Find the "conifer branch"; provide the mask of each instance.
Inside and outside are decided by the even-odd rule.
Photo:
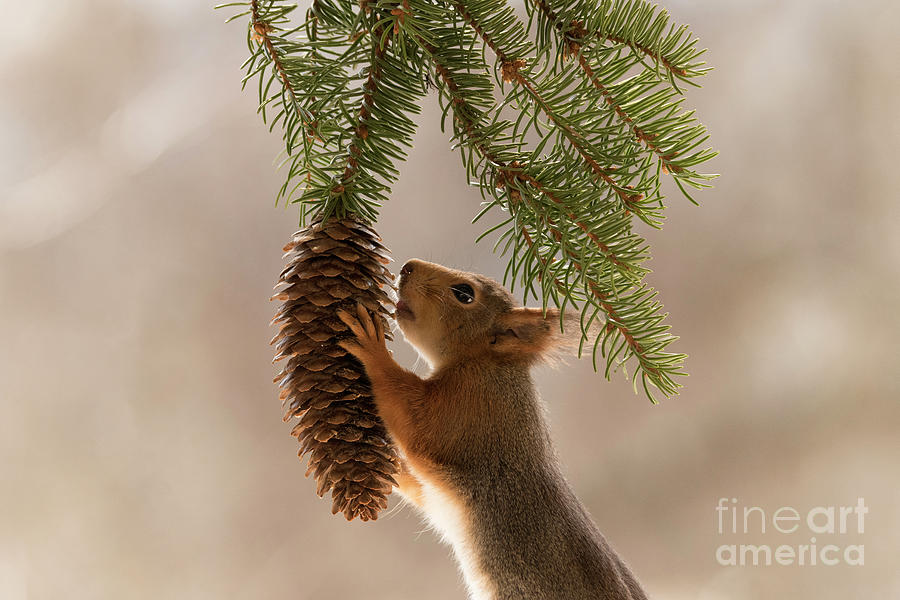
[[[647,133],[636,124],[633,118],[628,115],[620,104],[616,102],[611,93],[598,79],[583,53],[579,52],[577,57],[578,63],[589,80],[600,92],[608,104],[622,120],[627,124],[638,140],[659,156],[664,172],[680,173],[684,171],[682,167],[671,162],[675,155],[671,153],[666,153],[654,143],[655,136]]]
[[[561,198],[534,171],[527,156],[519,153],[511,160],[505,159],[502,151],[487,139],[477,134],[484,126],[486,115],[469,101],[470,96],[457,82],[455,76],[442,58],[440,49],[419,38],[419,42],[429,55],[438,76],[438,81],[444,85],[442,91],[446,94],[463,142],[478,153],[490,170],[493,190],[505,190],[510,205],[514,206],[522,202],[521,184],[527,184],[531,189],[559,207],[568,220],[581,230],[608,261],[625,271],[633,274],[637,270],[644,272],[631,263],[622,261],[611,248],[584,222],[578,218]],[[503,135],[497,136],[498,131],[508,127],[509,123],[500,123],[500,127],[493,130],[494,136],[503,139]],[[558,239],[562,234],[548,221],[551,230]]]
[[[603,96],[607,104],[612,108],[622,121],[626,123],[638,140],[659,156],[665,171],[678,173],[684,170],[680,166],[671,164],[672,154],[665,154],[653,141],[653,137],[641,129],[625,111],[595,74],[586,57],[581,51],[581,40],[587,36],[582,23],[577,21],[570,23],[568,30],[558,15],[550,6],[546,0],[531,0],[540,11],[543,17],[552,23],[561,41],[567,45],[565,49],[570,56],[575,55],[578,63],[586,77]],[[671,69],[670,63],[663,58],[664,64]],[[683,75],[683,68],[678,71]]]
[[[342,90],[337,96],[342,100],[335,115],[340,125],[333,135],[333,150],[317,153],[321,171],[312,171],[312,179],[296,202],[317,205],[320,216],[358,214],[374,221],[379,206],[386,200],[390,185],[399,175],[398,164],[407,158],[405,149],[411,146],[416,125],[409,115],[421,112],[418,100],[424,93],[421,83],[410,77],[406,71],[421,64],[422,59],[415,47],[392,33],[402,18],[402,13],[394,14],[381,3],[363,2],[353,20],[347,19],[350,3],[338,0],[333,10],[344,9],[344,19],[338,18],[331,27],[331,43],[339,42],[334,50],[336,57],[330,62],[345,68],[361,64],[365,68],[341,79]]]
[[[626,271],[632,269],[632,264],[619,259],[599,237],[572,212],[565,207],[565,203],[546,187],[529,164],[516,161],[508,162],[502,152],[477,134],[484,126],[484,114],[469,102],[466,90],[457,82],[451,69],[442,58],[439,47],[422,43],[434,64],[439,90],[448,97],[448,106],[454,117],[454,126],[462,142],[477,152],[492,175],[490,189],[517,220],[518,232],[525,241],[530,254],[539,262],[540,270],[536,278],[551,285],[564,297],[571,295],[571,284],[566,284],[554,273],[550,261],[558,254],[566,259],[584,278],[586,288],[606,315],[606,324],[599,350],[607,359],[606,374],[608,378],[614,364],[624,362],[630,356],[635,356],[639,366],[634,378],[640,373],[643,384],[652,400],[648,385],[656,387],[668,396],[679,388],[672,378],[679,370],[666,370],[671,358],[680,356],[662,352],[663,348],[676,338],[669,336],[661,339],[662,330],[653,330],[650,344],[646,346],[621,316],[626,310],[640,316],[639,325],[658,325],[664,316],[657,314],[658,305],[652,306],[653,314],[647,315],[640,302],[631,304],[625,298],[618,309],[614,303],[617,297],[646,296],[644,285],[632,286],[631,291],[606,288],[583,264],[583,258],[566,241],[566,236],[553,218],[543,214],[530,200],[535,192],[561,208],[562,214],[590,240],[607,261]],[[549,233],[549,239],[537,232],[530,233],[526,212],[535,214]],[[533,236],[538,235],[550,249],[543,255],[539,250]],[[647,271],[639,267],[641,276]]]
[[[314,117],[305,108],[300,98],[299,85],[285,64],[293,60],[293,53],[305,50],[287,39],[296,29],[290,28],[289,14],[297,7],[293,5],[286,6],[252,0],[248,2],[235,3],[222,6],[246,6],[248,10],[230,18],[229,21],[244,15],[250,15],[247,37],[250,56],[242,66],[247,73],[242,82],[244,87],[252,78],[257,77],[259,82],[259,112],[267,123],[267,108],[274,104],[280,107],[277,116],[271,120],[270,129],[281,120],[285,128],[286,154],[290,156],[297,144],[307,146],[316,135],[313,123]],[[293,177],[289,176],[279,192],[278,199],[284,196],[288,184]],[[299,164],[292,165],[292,171],[304,169],[309,163],[305,161]],[[279,89],[270,95],[270,90],[277,80]]]
[[[697,48],[698,40],[690,34],[687,27],[670,25],[668,12],[645,0],[573,0],[526,0],[526,7],[531,14],[536,7],[548,17],[538,28],[538,47],[545,52],[549,50],[552,37],[547,30],[560,24],[567,40],[559,41],[561,54],[575,54],[571,45],[592,44],[596,41],[616,48],[629,48],[641,63],[646,57],[665,70],[659,75],[668,81],[677,91],[676,79],[695,85],[691,80],[710,71],[700,58],[706,50]]]
[[[251,0],[250,4],[251,10],[251,26],[253,30],[253,38],[257,41],[265,48],[268,58],[272,63],[275,70],[278,74],[285,90],[291,98],[291,102],[296,102],[296,95],[282,62],[281,57],[274,44],[270,36],[270,32],[274,31],[274,26],[267,21],[260,17],[258,0]]]
[[[587,151],[581,141],[582,137],[578,134],[568,125],[561,121],[558,115],[554,113],[553,109],[541,95],[528,77],[522,74],[517,63],[510,65],[504,65],[504,71],[510,73],[514,80],[525,89],[551,122],[559,127],[565,137],[593,172],[613,189],[622,202],[624,206],[636,214],[641,216],[642,212],[638,203],[644,198],[643,194],[637,193],[631,193],[614,181],[609,171],[601,166]]]
[[[416,127],[410,116],[416,113],[426,86],[421,74],[432,69],[445,121],[451,118],[453,138],[468,174],[487,200],[476,221],[496,206],[508,215],[482,236],[500,230],[494,249],[509,257],[504,281],[547,304],[580,309],[584,336],[598,315],[606,316],[602,333],[592,341],[595,368],[598,354],[605,358],[605,375],[635,360],[634,386],[639,378],[652,400],[651,386],[668,396],[677,393],[684,355],[665,352],[673,340],[654,291],[643,282],[650,248],[631,228],[634,215],[657,228],[663,216],[660,172],[668,172],[679,186],[705,187],[708,177],[694,169],[716,153],[696,148],[706,140],[706,130],[681,108],[683,97],[676,84],[706,73],[695,40],[684,27],[668,26],[668,15],[643,0],[527,0],[537,44],[504,0],[314,0],[302,27],[291,28],[287,0],[248,0],[239,4],[249,16],[247,78],[259,78],[260,111],[265,121],[267,108],[278,108],[270,127],[282,122],[289,169],[280,196],[321,218],[355,214],[374,221],[379,205],[387,199]],[[493,52],[493,81],[483,54]],[[503,100],[495,101],[495,82]]]
[[[450,96],[454,119],[460,124],[465,137],[465,143],[475,150],[485,160],[492,170],[492,178],[495,182],[495,189],[508,188],[508,205],[515,207],[522,199],[522,193],[514,186],[514,182],[522,182],[527,184],[554,204],[558,205],[571,222],[584,232],[606,259],[621,269],[631,272],[633,267],[619,259],[610,247],[571,211],[565,208],[565,203],[532,173],[529,165],[515,160],[507,164],[497,151],[487,142],[476,135],[480,119],[469,115],[479,115],[478,109],[470,106],[448,67],[440,62],[435,46],[423,43],[433,62],[435,70]],[[563,234],[548,221],[549,227],[555,238],[561,239]]]
[[[389,39],[382,43],[383,27],[377,23],[371,31],[371,59],[367,69],[366,83],[362,86],[364,91],[358,110],[358,117],[347,147],[346,155],[343,162],[347,164],[340,178],[330,190],[332,196],[339,197],[348,192],[348,188],[352,188],[353,180],[359,169],[359,161],[357,157],[361,154],[361,144],[370,137],[367,123],[372,114],[372,109],[381,91],[379,87],[383,74],[381,63],[387,50]],[[363,6],[366,11],[365,0]],[[374,219],[374,215],[367,215]]]
[[[708,138],[704,127],[694,120],[691,114],[678,112],[681,101],[677,87],[654,91],[657,79],[649,69],[627,78],[624,85],[615,83],[615,78],[633,66],[633,62],[591,47],[592,43],[601,37],[587,33],[582,20],[578,20],[579,13],[567,10],[562,15],[551,7],[552,0],[529,0],[537,10],[538,20],[553,31],[557,44],[561,46],[564,58],[574,57],[587,80],[599,91],[605,102],[636,139],[657,157],[664,172],[684,181],[693,187],[702,188],[712,176],[695,173],[690,167],[710,158],[716,154],[708,149],[690,154],[692,149]],[[640,15],[652,14],[652,8],[635,1],[630,8],[643,8]],[[627,94],[627,104],[634,107],[635,114],[629,114],[624,101],[617,98],[621,93]],[[591,57],[598,57],[600,64],[599,74],[591,65]],[[667,17],[661,12],[655,20],[665,25]],[[687,77],[687,70],[677,66],[676,71],[683,77]],[[671,68],[671,62],[663,56],[661,62]],[[622,7],[619,13],[627,13],[629,8]]]
[[[601,353],[606,359],[605,374],[608,380],[613,364],[624,364],[630,356],[636,357],[639,367],[633,378],[636,390],[637,376],[641,376],[643,388],[653,404],[658,403],[647,384],[659,389],[666,396],[675,394],[681,386],[672,377],[685,375],[680,365],[686,356],[682,354],[664,353],[665,347],[678,338],[665,333],[670,327],[658,325],[666,316],[658,314],[659,305],[654,300],[656,293],[642,285],[631,291],[630,295],[640,300],[640,307],[649,305],[651,309],[643,324],[652,328],[653,333],[659,337],[651,347],[644,347],[620,316],[621,311],[615,308],[613,297],[595,282],[590,281],[587,286],[607,316],[604,332],[594,345],[599,344]],[[525,226],[520,231],[529,251],[540,263],[544,272],[550,271],[550,263],[556,259],[542,256],[536,243]],[[569,287],[556,277],[550,277],[550,283],[562,293],[566,293]],[[612,336],[614,332],[625,341],[618,343]],[[576,261],[572,261],[573,266],[580,271],[583,267]],[[546,280],[539,273],[539,279]],[[627,350],[622,352],[626,344]]]
[[[279,109],[269,128],[283,122],[287,175],[278,197],[301,205],[301,223],[309,212],[320,218],[358,214],[372,221],[399,172],[395,164],[404,160],[416,126],[408,115],[421,111],[417,99],[424,94],[421,83],[407,74],[410,65],[421,65],[421,57],[414,46],[389,39],[393,23],[403,17],[394,15],[379,2],[360,6],[349,0],[314,0],[303,27],[291,27],[288,15],[295,7],[280,0],[252,1],[230,5],[246,6],[249,17],[248,42],[252,55],[245,64],[245,83],[256,76],[259,80],[260,112],[267,123],[267,108],[275,105]],[[279,91],[270,93],[275,81]]]
[[[526,56],[529,49],[526,36],[514,16],[504,20],[502,14],[490,15],[496,9],[495,2],[476,0],[450,0],[451,4],[463,19],[478,35],[486,46],[492,50],[499,60],[503,81],[516,83],[529,97],[531,101],[565,139],[580,157],[587,169],[611,189],[625,208],[652,226],[658,227],[660,223],[659,213],[655,208],[660,199],[657,194],[648,199],[643,192],[617,182],[613,177],[615,171],[602,166],[595,152],[589,151],[587,134],[576,129],[548,100],[542,91],[542,86],[534,78],[527,66]],[[497,41],[501,36],[511,38],[517,45],[507,50]],[[507,11],[508,7],[504,2],[502,9]]]

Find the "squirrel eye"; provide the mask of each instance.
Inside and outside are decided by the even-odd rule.
[[[458,301],[464,304],[471,304],[474,300],[474,289],[468,284],[459,284],[449,287]]]

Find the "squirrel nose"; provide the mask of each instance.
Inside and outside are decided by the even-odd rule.
[[[401,276],[406,276],[410,275],[413,271],[413,266],[412,261],[406,262],[400,271]]]

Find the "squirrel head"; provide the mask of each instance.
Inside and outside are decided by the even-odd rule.
[[[530,364],[549,357],[557,350],[571,342],[575,332],[575,342],[581,338],[577,315],[565,314],[567,336],[560,332],[560,312],[556,309],[529,308],[517,306],[511,293],[499,283],[484,276],[452,269],[414,258],[403,266],[400,273],[396,320],[405,337],[434,368],[460,359],[491,356],[502,361]]]

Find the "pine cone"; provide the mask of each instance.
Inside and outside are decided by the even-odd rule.
[[[301,444],[299,456],[309,455],[307,474],[313,473],[317,481],[317,492],[320,497],[331,489],[333,502],[332,513],[342,512],[349,521],[358,516],[364,521],[376,519],[378,511],[385,508],[399,465],[397,454],[376,411],[370,386],[361,364],[338,345],[338,341],[353,335],[335,315],[339,308],[355,314],[358,301],[383,322],[384,330],[390,338],[386,317],[392,302],[386,292],[393,279],[386,265],[390,260],[387,250],[371,227],[354,216],[342,220],[330,219],[325,224],[317,223],[297,233],[284,248],[288,264],[281,274],[278,286],[285,286],[272,298],[284,301],[272,322],[280,324],[281,330],[272,340],[277,352],[275,362],[287,358],[287,364],[275,379],[281,388],[280,396],[285,410],[284,420],[299,419],[291,432]]]

